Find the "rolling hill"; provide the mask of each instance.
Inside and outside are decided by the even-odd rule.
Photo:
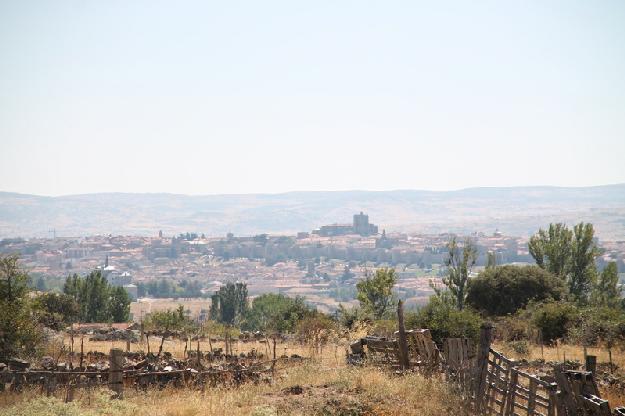
[[[212,195],[198,196],[168,194],[109,193],[74,195],[52,197],[0,192],[0,238],[46,236],[54,228],[59,236],[76,236],[96,234],[119,234],[152,235],[163,229],[163,233],[197,232],[212,236],[233,232],[237,235],[250,235],[258,233],[288,234],[312,229],[327,223],[350,222],[353,214],[362,210],[370,215],[370,221],[389,231],[445,232],[449,231],[463,233],[477,231],[491,232],[496,228],[510,235],[528,235],[550,222],[563,221],[570,224],[580,221],[594,222],[599,238],[607,240],[625,239],[625,184],[575,188],[549,187],[475,188],[444,192],[409,190],[383,191],[292,192],[279,194]]]

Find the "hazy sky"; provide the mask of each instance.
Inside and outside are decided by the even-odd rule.
[[[360,1],[125,1],[14,1],[0,0],[0,190],[51,195],[109,191],[195,193],[279,192],[292,190],[389,189],[454,189],[473,186],[553,185],[576,186],[625,182],[625,1]]]

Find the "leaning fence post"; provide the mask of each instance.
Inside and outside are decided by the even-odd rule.
[[[119,399],[123,398],[123,350],[115,348],[110,350],[109,382],[111,390],[115,393],[113,397]]]
[[[407,340],[404,322],[403,305],[403,301],[399,299],[397,310],[398,319],[399,345],[399,356],[400,366],[401,370],[408,370],[410,365],[409,361],[409,357]]]
[[[492,339],[493,329],[493,325],[490,323],[485,323],[481,326],[477,360],[477,365],[474,383],[475,398],[476,408],[478,412],[482,410],[483,405],[482,401],[486,388],[488,369],[488,358]]]

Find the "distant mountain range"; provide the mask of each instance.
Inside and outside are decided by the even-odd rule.
[[[57,236],[78,236],[98,234],[155,235],[160,229],[167,235],[189,232],[203,233],[208,236],[225,235],[228,231],[240,236],[260,233],[285,234],[311,230],[325,224],[351,222],[353,214],[362,211],[369,214],[371,222],[388,231],[468,233],[478,231],[490,233],[498,229],[506,234],[524,236],[529,235],[552,222],[561,221],[571,224],[581,221],[594,222],[599,238],[606,240],[625,240],[625,184],[572,188],[548,187],[474,188],[444,192],[409,190],[379,191],[293,192],[278,194],[213,195],[197,196],[166,194],[104,193],[52,197],[0,192],[0,237],[42,237],[51,235],[50,230],[56,230]]]

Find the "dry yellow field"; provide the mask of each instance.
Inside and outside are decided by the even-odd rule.
[[[106,392],[82,392],[73,403],[63,403],[61,391],[58,398],[45,398],[37,390],[20,395],[5,394],[0,397],[0,416],[32,416],[36,415],[57,416],[94,415],[151,416],[236,415],[268,416],[273,415],[421,415],[428,416],[453,414],[458,416],[469,415],[462,400],[439,378],[427,378],[415,373],[399,376],[374,368],[358,368],[349,366],[329,367],[323,361],[315,360],[309,363],[292,366],[280,370],[277,379],[271,384],[246,384],[236,388],[211,388],[204,391],[193,389],[153,389],[146,392],[126,390],[124,400],[110,400]]]
[[[212,388],[202,391],[192,388],[139,391],[127,388],[124,401],[109,400],[106,392],[82,392],[74,403],[63,403],[61,390],[56,398],[44,398],[38,390],[19,395],[7,393],[0,395],[0,416],[61,415],[65,416],[84,415],[180,416],[203,415],[319,415],[338,414],[361,415],[469,415],[466,404],[440,377],[425,378],[418,374],[398,375],[373,367],[359,368],[345,365],[345,352],[348,345],[347,339],[325,346],[321,352],[295,342],[277,342],[276,354],[296,354],[313,359],[302,364],[281,364],[273,384],[245,384],[237,388]],[[495,348],[512,358],[533,360],[543,358],[548,361],[567,359],[583,361],[583,350],[580,346],[561,345],[557,347],[543,347],[531,344],[528,356],[517,355],[507,344],[496,344]],[[126,341],[109,342],[91,341],[85,335],[84,342],[85,351],[107,352],[112,348],[126,349]],[[234,341],[233,350],[238,353],[255,350],[270,355],[272,350],[260,341],[244,342]],[[164,349],[180,359],[184,356],[185,341],[174,339],[165,341]],[[625,405],[624,392],[602,388],[602,396],[610,400],[612,406]],[[587,352],[597,356],[600,364],[608,361],[607,350],[589,347]],[[224,342],[200,341],[200,349],[205,352],[212,348],[224,348]],[[613,352],[613,363],[625,368],[625,354],[616,348]],[[160,338],[151,337],[150,350],[157,351],[160,344]],[[131,344],[131,351],[148,350],[145,343]],[[76,337],[75,349],[79,348],[80,338]],[[191,347],[196,350],[198,342],[192,342]]]

